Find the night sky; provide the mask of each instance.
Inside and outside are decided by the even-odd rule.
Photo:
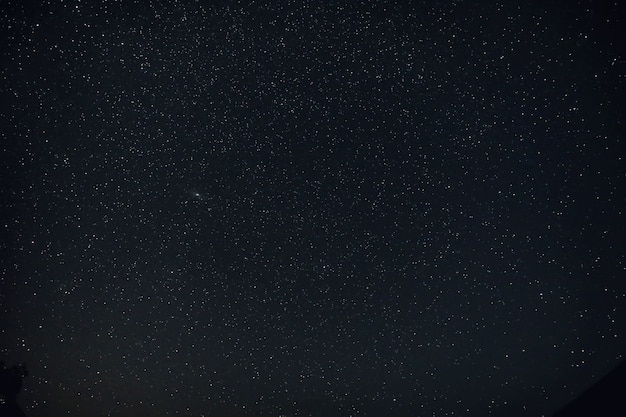
[[[14,0],[0,2],[0,359],[10,364],[26,362],[30,371],[18,400],[28,416],[402,416],[548,416],[624,360],[626,353],[626,168],[625,157],[626,62],[623,9],[608,1],[475,2],[465,1],[260,2],[52,0],[40,3]]]

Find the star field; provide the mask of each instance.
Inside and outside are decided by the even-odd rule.
[[[622,36],[623,12],[616,3],[546,1],[519,5],[497,2],[299,2],[111,1],[50,0],[42,3],[6,1],[0,5],[1,54],[0,107],[0,360],[27,363],[30,371],[18,400],[27,415],[160,416],[549,416],[624,359],[626,319],[624,117],[626,64]]]

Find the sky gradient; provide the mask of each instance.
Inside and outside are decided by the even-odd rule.
[[[452,416],[548,416],[624,360],[626,328],[624,111],[626,107],[623,11],[609,2],[387,2],[337,2],[50,1],[44,3],[5,1],[0,6],[0,361],[28,364],[30,374],[18,399],[28,416]]]

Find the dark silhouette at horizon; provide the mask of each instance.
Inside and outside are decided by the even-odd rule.
[[[4,362],[0,361],[0,416],[5,417],[26,417],[26,415],[19,406],[17,402],[17,396],[21,389],[24,377],[28,376],[28,372],[26,367],[24,364],[16,365],[7,368]]]
[[[554,414],[554,417],[578,417],[598,415],[620,417],[626,415],[626,405],[622,398],[625,391],[626,383],[626,361],[622,363],[580,395]]]

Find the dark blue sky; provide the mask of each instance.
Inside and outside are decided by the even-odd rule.
[[[160,416],[414,416],[418,415],[519,416],[549,415],[623,360],[626,347],[624,107],[626,66],[620,7],[588,2],[422,2],[305,3],[301,1],[256,3],[185,1],[52,1],[44,3],[5,1],[0,5],[1,67],[0,84],[0,360],[29,363],[30,374],[18,399],[29,416],[71,415]]]

